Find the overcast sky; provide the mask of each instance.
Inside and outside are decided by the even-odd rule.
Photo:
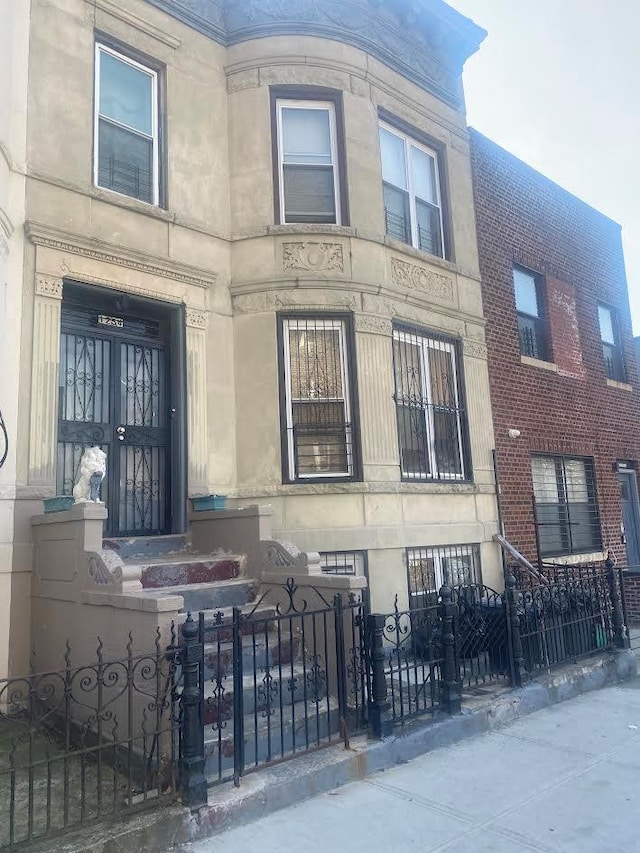
[[[464,78],[469,124],[622,225],[634,334],[640,335],[640,38],[640,0],[451,0],[447,2],[489,31],[479,51],[466,64]]]

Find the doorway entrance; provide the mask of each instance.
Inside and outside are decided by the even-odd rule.
[[[101,498],[107,506],[108,516],[105,533],[110,536],[134,536],[184,532],[186,520],[186,383],[184,375],[184,308],[86,286],[64,282],[61,318],[57,466],[57,494],[70,494],[77,479],[81,456],[86,448],[98,444],[107,455],[107,475],[102,485]]]
[[[628,566],[640,566],[640,509],[638,501],[638,490],[635,470],[628,468],[618,468],[618,476],[621,492],[621,504],[627,553]]]

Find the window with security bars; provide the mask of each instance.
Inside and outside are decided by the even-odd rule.
[[[390,126],[381,122],[379,131],[382,168],[385,225],[387,235],[435,256],[444,257],[444,239],[440,181],[438,171],[438,158],[436,152]]]
[[[606,375],[609,379],[622,382],[626,381],[626,374],[620,341],[619,328],[615,311],[611,308],[603,305],[598,305],[598,314],[600,334]]]
[[[541,558],[600,551],[602,543],[595,483],[593,459],[579,457],[534,455],[531,460],[533,484],[536,529]]]
[[[341,552],[320,552],[320,560],[322,573],[347,576],[367,576],[367,551],[343,551]]]
[[[95,49],[94,166],[94,183],[99,186],[155,205],[159,204],[158,73],[98,42]]]
[[[436,600],[438,592],[444,584],[454,587],[481,583],[480,549],[478,544],[453,545],[412,548],[406,549],[406,555],[410,606],[416,608],[427,606]]]
[[[393,332],[393,359],[395,379],[395,397],[402,478],[439,480],[468,478],[470,473],[466,470],[464,446],[466,439],[464,411],[461,406],[459,386],[457,346],[454,340],[424,334],[412,330],[395,328]]]
[[[353,478],[355,472],[354,429],[352,418],[352,378],[349,371],[349,327],[347,318],[331,317],[282,317],[282,341],[283,345],[286,448],[288,478],[292,481],[316,478]]]
[[[331,102],[311,100],[307,101],[285,100],[278,99],[276,103],[277,119],[280,223],[317,223],[340,224],[340,212],[335,105]]]
[[[513,276],[520,348],[521,355],[547,361],[550,357],[546,324],[543,313],[542,288],[542,281],[540,277],[530,271],[514,266]]]

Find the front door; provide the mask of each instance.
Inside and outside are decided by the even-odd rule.
[[[107,454],[107,476],[103,482],[101,496],[108,508],[107,536],[127,536],[160,534],[175,531],[172,515],[172,487],[179,492],[181,485],[180,466],[173,465],[172,442],[175,432],[171,377],[172,359],[170,311],[166,306],[94,289],[65,283],[62,307],[60,353],[57,494],[70,494],[77,479],[80,459],[85,449],[97,443]]]
[[[630,469],[619,469],[618,476],[621,492],[622,515],[626,544],[628,566],[640,566],[640,510],[638,504],[638,494],[635,470]]]

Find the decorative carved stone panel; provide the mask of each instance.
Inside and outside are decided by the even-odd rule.
[[[58,299],[62,299],[63,282],[62,278],[37,273],[35,277],[35,293],[38,295]]]
[[[388,318],[370,315],[356,314],[355,319],[355,325],[356,331],[381,334],[391,337],[392,333],[392,321]]]
[[[483,359],[487,359],[487,347],[484,343],[467,339],[465,339],[463,343],[464,356],[474,357]]]
[[[295,270],[319,272],[344,272],[343,246],[338,243],[330,243],[311,241],[287,242],[282,244],[282,262],[284,270]]]
[[[415,264],[408,263],[397,258],[391,258],[391,265],[392,281],[395,286],[404,288],[409,290],[418,291],[428,297],[451,303],[454,303],[454,293],[453,282],[449,277]]]
[[[189,327],[199,329],[206,329],[208,324],[207,312],[198,309],[186,308],[186,325]]]

